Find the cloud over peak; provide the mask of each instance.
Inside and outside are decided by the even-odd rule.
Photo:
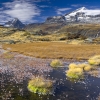
[[[57,14],[64,14],[62,13],[71,9],[72,8],[61,8],[57,9],[56,13],[57,11]]]
[[[2,21],[2,23],[5,18],[8,19],[15,18],[15,17],[19,19],[20,20],[25,23],[33,21],[34,22],[33,18],[36,16],[39,16],[41,12],[41,11],[35,4],[30,2],[30,0],[16,0],[12,2],[9,2],[3,3],[2,11],[1,9],[0,12],[1,13],[0,17]]]

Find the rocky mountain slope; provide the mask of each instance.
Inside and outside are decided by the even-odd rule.
[[[61,34],[62,33],[69,33],[73,35],[74,37],[77,33],[77,35],[83,36],[87,38],[96,38],[100,37],[100,24],[76,24],[72,25],[67,25],[58,30],[57,33]]]
[[[46,19],[45,23],[60,23],[58,22],[62,23],[60,22],[65,23],[100,23],[100,10],[88,9],[84,7],[80,7],[82,8],[76,9],[76,10],[66,14],[66,15],[61,16],[57,16],[49,17]]]
[[[100,10],[94,10],[88,9],[84,7],[80,7],[82,8],[77,9],[74,11],[70,13],[65,15],[66,22],[75,22],[88,23],[100,23]]]
[[[7,27],[9,27],[21,29],[26,26],[17,18],[12,19],[14,20],[8,21],[7,24],[6,22],[4,26]]]
[[[52,34],[56,32],[62,27],[66,25],[67,24],[61,23],[38,23],[34,24],[31,24],[27,25],[24,29],[32,34],[37,34],[41,32],[42,30],[42,33],[47,34]]]
[[[50,24],[53,23],[66,23],[66,21],[65,16],[54,16],[52,17],[48,17],[45,22],[46,23]]]
[[[21,30],[14,28],[2,27],[4,26],[0,27],[0,43],[8,43],[12,44],[13,43],[17,43],[22,42],[20,43],[39,41],[63,41],[67,40],[66,41],[75,39],[79,39],[84,41],[85,39],[89,39],[90,42],[95,40],[98,43],[100,43],[100,24],[81,24],[67,25],[61,26],[61,24],[58,25],[60,26],[56,26],[57,25],[59,24],[55,24],[55,26],[55,27],[58,27],[55,31],[55,28],[51,28],[54,27],[54,25],[53,23],[52,26],[49,26],[50,24],[49,25],[45,24],[46,25],[42,24],[44,25],[37,26],[39,27],[35,26],[34,29],[28,30],[30,29],[25,30]],[[45,31],[48,30],[50,31]]]

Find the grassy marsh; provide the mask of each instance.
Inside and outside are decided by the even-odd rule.
[[[11,51],[18,52],[26,55],[35,57],[40,58],[46,58],[61,59],[59,58],[68,59],[72,59],[83,60],[88,59],[92,56],[96,55],[100,55],[100,45],[91,44],[77,45],[68,44],[65,42],[34,42],[32,43],[27,43],[11,44],[4,44],[3,47],[4,49],[11,48]]]

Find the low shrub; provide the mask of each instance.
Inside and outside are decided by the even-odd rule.
[[[76,69],[78,70],[73,69],[75,70],[68,70],[66,73],[67,77],[74,79],[78,79],[82,77],[83,76],[83,72],[82,69]]]
[[[48,38],[40,38],[37,40],[42,41],[52,41]]]
[[[30,92],[39,93],[37,94],[42,94],[46,95],[47,94],[51,94],[53,89],[53,82],[50,80],[48,80],[42,77],[37,77],[33,78],[33,79],[29,81],[28,85],[28,89]]]
[[[85,63],[77,65],[81,68],[83,68],[84,71],[90,71],[93,67],[91,65],[87,64],[83,64]]]
[[[85,69],[83,68],[89,64],[82,63],[77,65],[79,66],[78,67]]]
[[[68,71],[70,72],[77,73],[83,73],[83,69],[81,68],[77,68],[73,69],[69,69]]]
[[[92,68],[92,66],[88,64],[84,67],[84,71],[90,71]]]
[[[0,41],[1,43],[12,44],[16,44],[16,41],[12,40],[2,40]]]
[[[73,63],[69,65],[69,69],[75,69],[75,71],[78,67],[79,68],[85,71],[90,71],[92,68],[92,66],[88,64],[83,63],[81,64],[77,64]]]
[[[73,69],[78,67],[77,66],[75,63],[71,63],[69,66],[69,69]]]
[[[83,69],[81,68],[75,68],[74,71],[76,73],[83,73]]]
[[[28,32],[26,32],[21,36],[27,36],[32,35]]]
[[[94,65],[98,65],[96,66],[100,65],[100,55],[97,55],[92,57],[88,60],[89,64]]]
[[[84,71],[89,71],[93,68],[92,67],[91,65],[82,63],[83,64],[77,64],[73,63],[69,65],[69,69],[70,70],[66,71],[67,75],[66,73],[67,77],[75,79],[79,79],[80,78],[84,75]]]
[[[51,67],[58,67],[62,66],[62,64],[60,60],[54,59],[56,60],[52,60],[52,62],[50,64]]]
[[[60,40],[66,40],[67,38],[68,37],[64,37],[60,38]]]

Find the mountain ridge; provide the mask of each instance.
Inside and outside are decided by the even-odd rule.
[[[14,20],[8,21],[7,24],[6,22],[4,26],[7,27],[9,27],[21,29],[25,27],[25,25],[17,18],[12,19]]]
[[[47,17],[48,18],[44,21],[46,22],[41,23],[37,24],[39,23],[34,23],[25,25],[17,18],[12,19],[14,20],[8,21],[7,24],[6,22],[4,26],[9,27],[11,27],[21,29],[29,27],[30,29],[30,27],[33,28],[31,27],[47,24],[51,24],[56,23],[57,24],[62,23],[62,25],[66,25],[72,23],[72,24],[81,23],[88,23],[86,24],[90,23],[92,24],[93,23],[98,23],[96,24],[100,23],[100,10],[97,10],[93,9],[95,10],[87,9],[86,7],[83,7],[79,8],[71,12],[64,15],[59,16],[55,16]],[[93,13],[93,14],[90,13],[94,12]]]
[[[69,22],[73,23],[72,22],[87,23],[100,23],[100,10],[90,9],[85,8],[87,7],[82,7],[80,8],[79,8],[71,12],[61,16],[59,16],[48,17],[45,22],[48,23],[46,22],[51,23],[58,23],[56,22],[60,23],[58,22],[67,23],[71,23]],[[57,18],[59,17],[59,19]]]

